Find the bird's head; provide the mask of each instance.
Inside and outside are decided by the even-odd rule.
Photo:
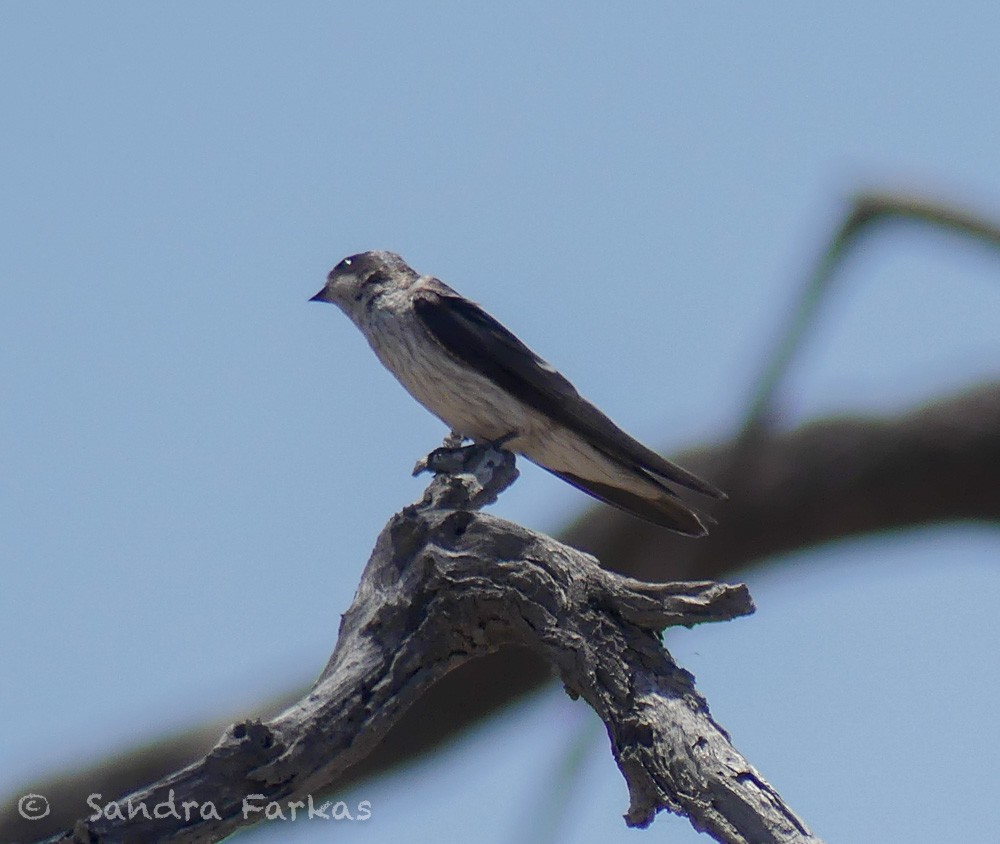
[[[309,301],[323,301],[336,304],[352,318],[366,309],[374,299],[384,294],[407,288],[418,275],[401,257],[391,252],[379,251],[370,251],[346,257],[329,272],[325,286]]]

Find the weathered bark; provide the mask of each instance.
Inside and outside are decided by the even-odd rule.
[[[592,556],[509,522],[474,511],[516,478],[511,454],[471,448],[477,459],[461,475],[436,477],[421,503],[404,509],[381,532],[350,609],[343,618],[336,649],[316,685],[299,701],[268,722],[251,721],[235,724],[203,759],[105,807],[102,815],[82,818],[59,840],[81,842],[214,842],[277,811],[283,819],[304,815],[352,764],[365,757],[422,691],[457,666],[509,643],[531,649],[560,676],[570,696],[584,698],[605,722],[616,759],[629,788],[631,803],[625,820],[632,826],[647,826],[663,808],[689,817],[695,827],[726,843],[817,841],[773,789],[732,746],[725,731],[715,723],[690,674],[677,666],[659,641],[665,627],[731,619],[754,609],[745,588],[708,582],[648,584],[603,570]],[[323,816],[368,813],[371,807],[322,808]]]

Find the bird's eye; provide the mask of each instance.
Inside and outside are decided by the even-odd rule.
[[[349,258],[345,258],[342,262],[342,264],[346,267],[350,267],[352,264],[352,260]]]

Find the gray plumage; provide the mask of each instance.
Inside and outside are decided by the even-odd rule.
[[[701,516],[681,500],[666,483],[670,481],[714,498],[726,497],[717,488],[653,452],[618,428],[611,420],[578,393],[566,379],[478,306],[435,278],[418,274],[395,253],[367,252],[346,258],[330,272],[325,287],[312,299],[337,304],[360,329],[383,364],[417,400],[459,434],[476,441],[507,439],[503,447],[522,455],[594,497],[677,532],[697,536],[707,533]]]

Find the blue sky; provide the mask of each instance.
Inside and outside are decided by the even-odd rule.
[[[661,4],[381,4],[5,4],[0,7],[0,243],[5,301],[0,313],[0,557],[1,710],[16,727],[0,733],[0,789],[261,700],[311,678],[322,668],[374,538],[390,514],[421,494],[408,470],[445,432],[399,388],[339,311],[307,302],[340,257],[367,248],[390,248],[485,305],[635,435],[667,450],[717,440],[734,430],[761,362],[805,272],[855,190],[894,187],[941,197],[1000,219],[1000,8],[984,3],[898,5],[882,2],[813,5]],[[781,559],[749,576],[759,610],[753,618],[679,634],[672,644],[738,745],[818,833],[831,840],[959,841],[998,824],[995,770],[999,574],[997,529],[951,526],[834,545]],[[829,413],[897,411],[1000,372],[1000,256],[952,237],[899,227],[851,258],[823,320],[796,363],[781,401],[789,424]],[[354,840],[438,840],[442,834],[500,842],[539,827],[548,781],[588,714],[553,690],[526,704],[439,757],[360,789],[374,807],[369,824],[336,831]],[[618,840],[626,790],[597,731],[559,841]],[[494,512],[551,531],[588,502],[581,494],[530,465]],[[654,828],[674,841],[701,840],[681,821],[661,817]],[[281,836],[316,841],[330,832],[301,823]]]

